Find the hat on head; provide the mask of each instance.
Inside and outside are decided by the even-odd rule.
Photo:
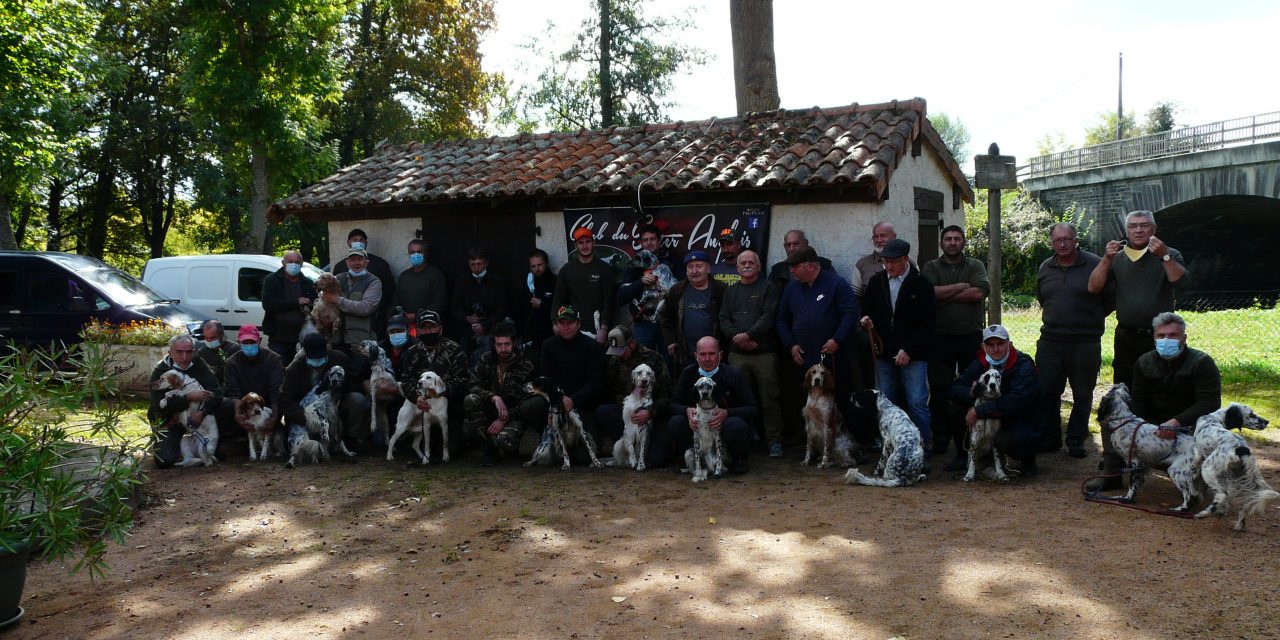
[[[238,332],[237,340],[242,341],[247,339],[251,339],[255,341],[260,341],[261,335],[259,329],[254,325],[250,324],[241,326]]]
[[[573,232],[571,237],[575,241],[585,237],[593,237],[591,230],[585,227],[580,227]]]
[[[303,350],[306,357],[312,359],[325,357],[327,353],[327,345],[323,336],[317,333],[312,333],[303,338],[302,343]]]
[[[613,328],[608,334],[608,347],[605,353],[610,356],[621,356],[633,338],[633,331],[628,326],[620,325]]]
[[[706,252],[699,250],[695,250],[687,253],[683,260],[683,264],[687,266],[691,262],[697,260],[711,263],[712,261],[710,257]]]
[[[557,310],[555,317],[556,320],[579,320],[580,318],[579,313],[572,306],[564,305]]]
[[[442,324],[440,316],[436,311],[429,309],[419,310],[416,317],[416,321],[419,326],[428,325],[440,325]]]
[[[806,246],[795,251],[787,257],[785,261],[789,266],[793,266],[805,263],[818,261],[818,257],[816,251],[812,247]]]
[[[718,241],[722,243],[727,242],[731,242],[736,243],[741,241],[738,236],[731,228],[723,228],[717,237]]]
[[[367,239],[368,235],[361,229],[355,228],[349,232],[347,240],[351,240],[353,237],[358,236],[363,237]]]
[[[910,243],[899,238],[891,239],[881,250],[881,257],[888,259],[896,259],[906,256],[910,253],[911,247]]]
[[[401,308],[397,307],[395,313],[387,319],[387,328],[398,327],[404,329],[408,329],[408,322]]]
[[[983,342],[991,338],[999,338],[1007,341],[1011,339],[1008,332],[1004,325],[994,324],[987,327],[983,330],[982,337]]]
[[[357,256],[362,257],[367,259],[367,251],[360,249],[350,249],[344,259],[348,258],[352,256]]]

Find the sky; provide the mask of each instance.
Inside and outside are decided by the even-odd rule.
[[[990,142],[998,142],[1002,154],[1017,156],[1019,166],[1037,153],[1037,143],[1048,135],[1062,135],[1069,144],[1081,145],[1086,128],[1117,107],[1118,55],[1124,53],[1123,96],[1125,113],[1134,112],[1140,123],[1146,111],[1160,101],[1175,102],[1177,125],[1195,125],[1280,110],[1280,84],[1275,66],[1280,57],[1280,2],[1243,0],[1207,2],[1130,0],[1029,2],[1005,0],[970,2],[923,0],[899,3],[869,3],[852,0],[779,0],[774,3],[775,53],[782,108],[836,107],[923,97],[931,114],[943,112],[963,122],[971,134],[970,154],[985,153]],[[696,24],[681,39],[708,51],[715,59],[676,80],[674,120],[697,120],[735,115],[728,0],[653,0],[646,4],[646,15],[688,15]],[[590,0],[495,0],[496,26],[482,46],[484,68],[520,83],[537,74],[521,45],[535,40],[553,50],[562,50],[593,4]]]

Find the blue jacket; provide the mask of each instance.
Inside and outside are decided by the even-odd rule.
[[[1038,437],[1044,411],[1041,406],[1039,373],[1033,359],[1015,348],[1011,348],[1009,357],[1002,367],[1001,397],[976,409],[978,418],[1001,418],[1002,429],[1011,428],[1017,441],[1027,441]],[[949,400],[966,407],[973,405],[972,386],[979,376],[992,367],[983,351],[954,382],[949,392]]]
[[[798,344],[806,353],[806,359],[818,360],[818,351],[827,340],[832,338],[843,347],[852,336],[859,317],[859,305],[856,295],[848,281],[834,272],[820,271],[814,282],[806,285],[795,280],[788,282],[782,293],[777,312],[777,327],[780,340],[788,349]]]

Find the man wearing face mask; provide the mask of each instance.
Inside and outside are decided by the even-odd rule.
[[[367,259],[367,265],[362,268],[378,278],[382,287],[382,297],[373,314],[372,326],[378,335],[382,335],[386,317],[396,297],[396,277],[387,261],[381,257],[369,251],[367,234],[357,227],[349,232],[347,242],[349,249],[364,251]],[[332,272],[335,276],[349,271],[351,267],[349,263],[344,261],[333,265]]]
[[[193,412],[191,416],[192,424],[200,424],[207,413],[219,406],[223,394],[221,385],[205,362],[195,357],[195,343],[192,337],[184,334],[173,337],[169,343],[169,354],[155,365],[150,377],[151,400],[148,412],[148,420],[156,436],[153,455],[157,468],[168,468],[182,458],[180,446],[181,437],[186,433],[186,425],[176,422],[176,416],[187,409],[191,402],[203,402],[207,409]],[[166,399],[166,390],[155,390],[155,383],[161,375],[170,370],[177,370],[195,379],[204,389],[168,399],[163,408],[159,402]]]
[[[242,436],[246,431],[248,416],[241,413],[241,401],[247,393],[256,393],[261,396],[279,420],[279,393],[284,377],[284,363],[279,355],[268,349],[262,349],[260,345],[261,334],[255,325],[245,325],[240,328],[237,336],[239,351],[226,359],[224,385],[225,397],[221,402],[217,416],[220,435],[225,437],[229,435]],[[278,455],[283,453],[283,448],[272,444],[273,452]]]
[[[684,369],[675,385],[668,408],[670,417],[665,429],[656,429],[650,451],[650,457],[655,467],[667,466],[673,459],[678,466],[682,463],[684,452],[692,446],[693,430],[696,426],[695,407],[699,397],[694,384],[700,377],[709,377],[715,382],[714,395],[717,404],[709,423],[710,427],[720,431],[727,455],[727,469],[734,474],[747,473],[751,426],[757,415],[757,408],[748,378],[742,369],[722,361],[722,353],[719,341],[715,337],[708,336],[696,341],[695,352],[696,364],[692,364]]]
[[[468,273],[461,276],[455,285],[451,308],[451,316],[455,333],[472,363],[489,350],[489,331],[497,322],[508,319],[508,300],[506,288],[499,276],[489,271],[489,261],[483,248],[475,247],[468,251]]]
[[[394,305],[404,309],[404,316],[408,323],[410,336],[416,335],[416,310],[421,309],[430,309],[440,314],[446,312],[448,296],[445,276],[439,268],[427,262],[428,248],[425,240],[415,239],[409,242],[407,248],[410,267],[401,273],[396,280]]]
[[[982,352],[955,381],[949,391],[949,399],[962,407],[967,407],[964,416],[966,428],[972,428],[978,418],[1000,418],[1000,427],[995,440],[995,449],[1020,462],[1018,470],[1023,477],[1038,475],[1036,460],[1043,414],[1040,398],[1040,384],[1038,371],[1032,358],[1014,347],[1006,328],[1001,325],[989,325],[982,332]],[[993,367],[1001,372],[1001,396],[993,401],[974,407],[974,399],[977,394],[974,384],[983,373]]]
[[[463,410],[465,395],[470,387],[472,380],[467,365],[467,358],[460,345],[456,342],[443,336],[443,323],[438,313],[431,310],[420,310],[417,315],[418,329],[418,342],[405,352],[397,377],[401,392],[405,399],[413,402],[425,412],[430,408],[419,387],[419,379],[428,369],[441,377],[445,385],[451,414],[456,415]]]
[[[222,323],[216,320],[208,320],[202,326],[201,332],[203,340],[196,353],[196,357],[202,360],[210,367],[219,383],[225,383],[224,371],[226,361],[241,349],[238,344],[225,340],[225,333]]]
[[[381,304],[383,294],[382,283],[379,278],[368,270],[368,261],[366,252],[362,249],[351,249],[348,253],[345,261],[349,268],[347,272],[337,275],[337,279],[340,289],[340,293],[322,293],[321,297],[328,303],[338,305],[342,318],[339,334],[335,342],[339,344],[355,345],[365,340],[376,340],[375,317]]]
[[[497,441],[505,432],[507,441],[516,438],[518,427],[512,425],[520,404],[528,395],[523,386],[533,378],[534,364],[517,351],[515,328],[510,322],[501,322],[493,327],[491,335],[493,339],[492,349],[480,358],[470,390],[464,401],[468,427],[480,438],[483,448],[482,466],[493,466],[500,455]]]
[[[263,282],[262,299],[264,318],[261,330],[270,337],[269,349],[280,355],[286,362],[294,357],[300,331],[307,318],[306,308],[315,300],[314,282],[302,274],[303,259],[299,252],[291,250],[285,252],[282,258],[282,267],[265,278]]]
[[[1199,417],[1217,410],[1221,405],[1221,377],[1215,362],[1208,354],[1187,346],[1186,322],[1180,315],[1172,312],[1158,314],[1152,321],[1155,349],[1139,357],[1133,373],[1132,398],[1134,412],[1148,422],[1165,427],[1162,437],[1172,438],[1174,431],[1190,433]]]
[[[346,374],[342,399],[339,406],[340,415],[344,425],[343,434],[359,438],[367,435],[367,420],[362,421],[361,410],[367,415],[367,398],[356,390],[361,382],[352,374],[353,366],[348,356],[340,351],[327,347],[324,337],[319,334],[310,334],[301,341],[301,354],[286,366],[278,397],[278,405],[284,421],[289,442],[299,437],[307,437],[305,413],[300,403],[331,368],[341,366]],[[354,433],[361,424],[365,425],[365,434]]]

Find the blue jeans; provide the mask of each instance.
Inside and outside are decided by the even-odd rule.
[[[910,418],[919,430],[927,453],[931,451],[932,443],[927,376],[928,370],[926,361],[912,361],[905,367],[899,367],[892,360],[877,359],[876,364],[881,390],[887,398],[906,410]]]

